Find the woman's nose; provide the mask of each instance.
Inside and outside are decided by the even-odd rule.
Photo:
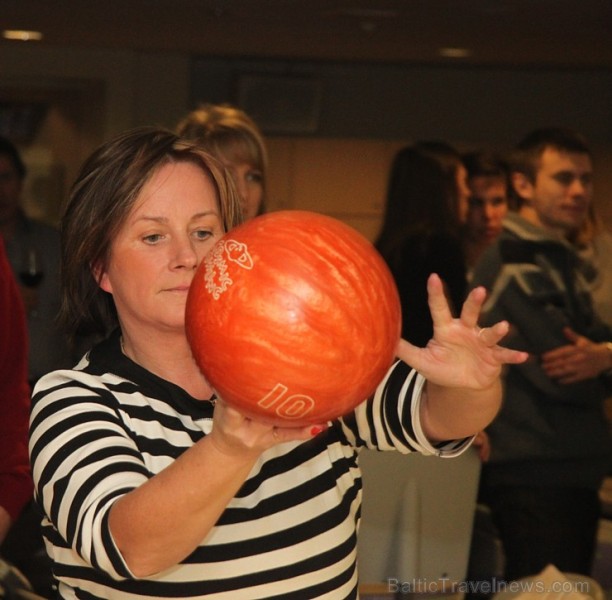
[[[191,239],[177,241],[175,246],[174,267],[196,268],[198,262],[198,256]]]

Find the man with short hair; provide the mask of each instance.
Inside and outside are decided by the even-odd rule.
[[[518,212],[507,215],[501,234],[483,256],[474,270],[472,286],[484,285],[489,291],[481,325],[504,319],[511,323],[508,346],[530,352],[531,358],[526,364],[509,366],[505,376],[505,394],[502,409],[487,431],[491,447],[490,460],[482,466],[481,499],[490,506],[506,555],[506,579],[516,579],[537,573],[550,563],[562,571],[590,574],[600,513],[598,491],[610,465],[611,451],[609,433],[603,411],[603,400],[610,392],[608,373],[612,366],[612,330],[596,317],[579,258],[565,237],[585,220],[593,193],[593,170],[590,150],[580,134],[564,129],[550,128],[533,131],[517,147],[510,164],[511,183],[519,201]]]
[[[471,271],[484,251],[497,237],[501,233],[503,220],[509,209],[509,186],[507,165],[502,158],[493,153],[477,151],[463,155],[462,159],[467,171],[467,182],[470,193],[468,201],[468,211],[462,234],[468,271]]]

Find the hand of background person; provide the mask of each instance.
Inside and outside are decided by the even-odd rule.
[[[593,342],[587,338],[578,334],[570,328],[566,326],[564,333],[570,343],[543,354],[541,358],[541,366],[548,376],[562,384],[572,384],[596,377],[612,367],[612,356],[607,344]]]
[[[443,283],[437,275],[432,274],[428,281],[429,304],[434,326],[434,335],[425,348],[419,348],[402,339],[397,353],[399,357],[421,373],[427,380],[441,386],[458,387],[476,390],[485,389],[494,384],[499,377],[504,364],[515,364],[524,362],[529,354],[501,347],[497,344],[508,332],[510,325],[506,322],[499,322],[492,326],[481,329],[477,324],[486,295],[485,289],[481,287],[472,290],[463,305],[460,318],[454,318],[443,290]]]

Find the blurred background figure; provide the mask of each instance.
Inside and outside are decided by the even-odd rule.
[[[26,311],[29,337],[28,377],[31,385],[47,372],[72,365],[70,348],[67,338],[60,331],[56,323],[60,303],[59,278],[60,246],[59,232],[52,226],[27,216],[22,206],[22,191],[26,168],[14,144],[6,138],[0,137],[0,233],[5,240],[7,256],[19,285]]]
[[[587,268],[585,273],[596,311],[605,322],[612,325],[612,233],[606,226],[597,213],[595,205],[591,203],[586,221],[580,229],[570,234],[569,239],[574,245],[580,255],[588,264],[592,268]]]
[[[504,160],[496,154],[480,151],[463,154],[463,163],[467,171],[467,182],[470,192],[466,219],[463,229],[464,250],[469,276],[472,269],[486,248],[495,240],[502,230],[502,223],[509,209],[509,188],[508,169]]]
[[[231,172],[241,199],[244,221],[248,220],[264,212],[265,204],[266,170],[268,162],[266,146],[262,135],[257,125],[244,111],[227,104],[216,105],[212,104],[204,104],[187,115],[177,126],[177,133],[185,138],[198,141],[205,149],[219,159],[227,169]]]
[[[389,266],[397,284],[402,306],[402,337],[423,348],[431,338],[433,330],[427,302],[426,281],[432,272],[438,273],[445,283],[447,296],[453,308],[459,310],[465,298],[467,285],[465,265],[459,232],[467,211],[468,190],[465,181],[465,171],[458,153],[442,142],[422,142],[414,146],[405,147],[396,154],[390,173],[383,224],[375,245]]]
[[[28,455],[28,422],[30,410],[30,389],[27,379],[28,342],[25,312],[20,293],[5,252],[4,243],[0,235],[0,598],[29,598],[35,600],[39,597],[31,593],[32,587],[15,566],[9,551],[8,543],[15,524],[32,497],[33,487]]]
[[[3,242],[0,235],[0,432],[0,547],[2,546],[10,528],[32,496],[33,485],[30,473],[27,444],[28,438],[28,423],[30,404],[30,390],[27,380],[27,333],[24,308],[14,277],[6,256]],[[0,554],[4,554],[2,547]]]
[[[60,304],[60,242],[58,230],[50,225],[29,217],[22,207],[22,191],[26,173],[26,167],[15,145],[8,139],[0,136],[0,235],[4,240],[8,259],[20,298],[20,306],[25,309],[27,339],[22,350],[28,348],[26,385],[33,386],[38,379],[50,371],[73,366],[73,355],[68,337],[61,332],[56,320]],[[16,489],[0,490],[0,494],[15,495],[11,502],[30,502],[18,513],[12,512],[13,524],[2,546],[2,557],[21,570],[37,591],[45,595],[50,588],[51,577],[50,564],[45,552],[40,529],[40,519],[33,506],[31,483],[25,499]],[[11,476],[16,487],[19,477],[30,476],[27,455],[27,420],[29,415],[30,391],[29,386],[24,400],[16,393],[0,398],[8,412],[0,413],[0,427],[9,426],[9,433],[0,432],[0,447],[2,459],[13,460],[16,453],[25,450],[25,472]],[[4,366],[0,377],[1,383],[6,385],[5,377],[17,376],[21,366],[18,362],[22,348],[17,340],[9,341],[8,336],[19,318],[18,309],[12,309],[7,313],[2,306],[2,318],[9,317],[9,324],[0,328],[0,343],[9,343],[7,360],[14,366]],[[5,454],[5,443],[11,446],[13,454]]]
[[[431,337],[433,327],[427,304],[426,281],[432,272],[438,273],[445,284],[446,295],[454,310],[460,309],[467,292],[466,264],[460,233],[468,211],[467,173],[458,151],[444,141],[421,141],[402,149],[395,155],[390,172],[382,227],[375,245],[389,266],[397,284],[402,308],[402,337],[418,346],[425,346]],[[446,481],[446,493],[462,500],[454,507],[453,522],[449,527],[447,506],[439,512],[429,509],[426,516],[406,520],[418,522],[419,526],[393,524],[394,536],[403,536],[402,546],[408,545],[412,548],[426,548],[432,531],[442,524],[451,532],[445,542],[464,528],[468,532],[474,519],[480,462],[467,455],[461,465],[460,485]],[[418,481],[418,498],[435,497],[439,492],[437,481],[444,480],[445,465],[437,461],[429,461],[421,466],[415,461],[410,466],[382,461],[380,457],[369,453],[361,458],[364,480],[384,494],[386,499],[405,494]],[[461,563],[469,554],[469,538],[466,534],[465,543],[441,544],[439,560]],[[365,503],[362,530],[367,536],[376,520],[370,516],[375,510]],[[391,538],[385,550],[393,557],[398,538]],[[416,475],[421,467],[428,474],[424,479]],[[483,437],[482,433],[475,438],[474,447]],[[381,543],[373,533],[373,542]],[[410,560],[419,561],[413,555]],[[410,483],[405,485],[408,476]]]
[[[415,148],[420,152],[436,161],[442,170],[446,179],[452,201],[452,209],[456,211],[460,223],[464,222],[467,215],[470,190],[468,186],[467,178],[468,174],[460,154],[455,147],[444,141],[429,140],[427,141],[420,141],[415,144]]]
[[[594,309],[601,319],[608,324],[612,326],[612,233],[602,220],[597,213],[596,206],[592,203],[589,207],[587,219],[580,229],[571,233],[568,238],[584,262],[583,274],[590,291]],[[606,516],[612,516],[609,487],[608,485],[600,492],[605,495],[603,507]],[[604,408],[612,434],[612,391],[610,395],[605,401]],[[612,475],[612,461],[609,474]]]
[[[509,211],[509,178],[507,164],[499,155],[484,151],[473,151],[462,155],[462,160],[467,172],[467,184],[470,191],[466,219],[461,231],[468,280],[470,280],[473,269],[483,253],[495,240],[502,230],[503,221]],[[492,521],[489,508],[482,503],[478,503],[474,517],[468,573],[468,580],[479,581],[490,580],[503,577],[504,569],[504,556],[498,534]],[[488,462],[490,455],[490,443],[487,432],[481,431],[475,439],[474,445],[478,450],[479,457],[482,462]],[[470,594],[470,598],[479,598],[484,594]]]
[[[504,375],[504,400],[501,410],[487,430],[491,448],[490,460],[483,465],[480,491],[499,532],[505,555],[505,579],[510,580],[535,575],[551,563],[561,571],[589,575],[593,564],[601,507],[598,492],[610,466],[611,448],[609,428],[603,412],[603,403],[610,392],[609,372],[612,365],[612,330],[594,311],[584,273],[583,264],[566,238],[583,228],[593,196],[593,165],[590,147],[579,133],[559,127],[533,130],[520,141],[511,157],[510,180],[521,205],[507,215],[503,230],[475,267],[471,286],[482,285],[491,292],[479,325],[503,319],[513,324],[507,344],[529,352],[531,359],[520,367],[511,365]]]

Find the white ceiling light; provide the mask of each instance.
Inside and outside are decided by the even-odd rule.
[[[43,36],[41,32],[37,31],[29,30],[18,30],[16,29],[12,30],[8,29],[4,30],[2,34],[4,38],[8,40],[29,41],[38,41],[42,40]]]
[[[470,49],[461,47],[443,47],[438,50],[439,55],[448,58],[466,58],[472,55],[472,51]]]

